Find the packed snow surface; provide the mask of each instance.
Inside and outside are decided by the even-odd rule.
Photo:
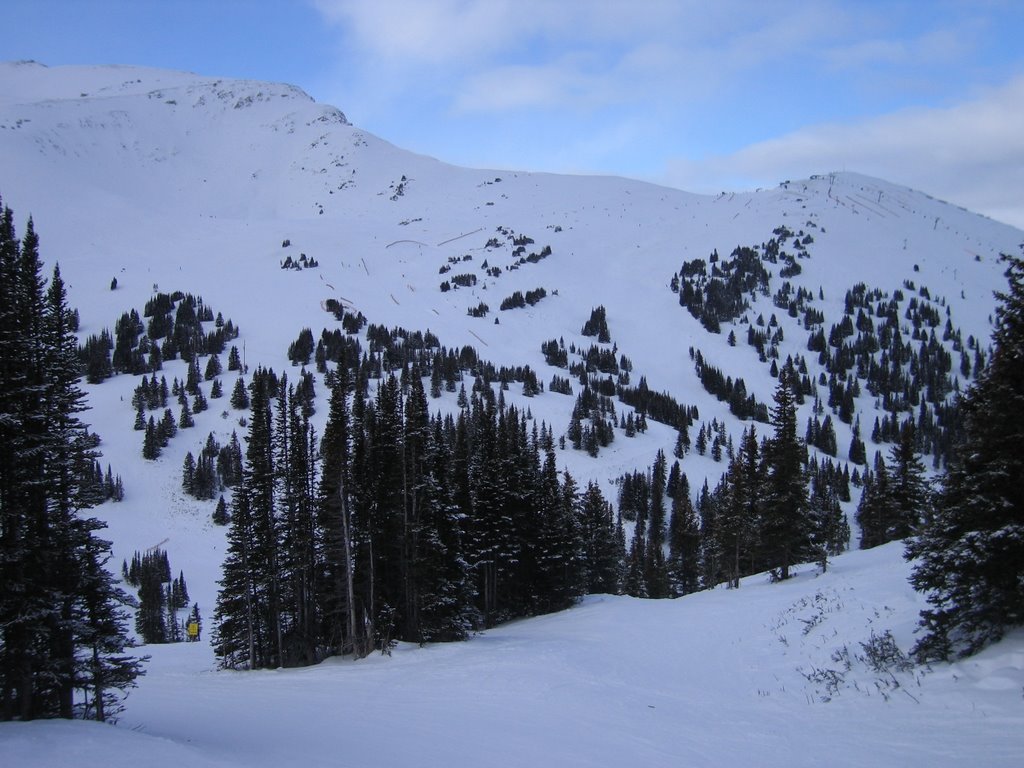
[[[781,766],[1019,766],[1024,755],[1024,634],[1019,633],[967,662],[907,671],[871,669],[862,646],[889,630],[903,649],[910,644],[920,600],[906,585],[901,545],[840,556],[825,575],[806,565],[790,583],[770,584],[763,575],[747,578],[739,590],[717,589],[668,602],[593,595],[568,612],[502,625],[462,643],[426,646],[400,645],[390,658],[376,655],[357,662],[338,659],[311,668],[254,672],[216,672],[209,646],[199,643],[146,648],[154,656],[118,727],[65,722],[0,725],[5,764],[27,768],[67,765],[113,768],[135,766],[376,766]],[[813,675],[826,670],[843,673],[831,689]],[[850,669],[833,659],[847,650]]]

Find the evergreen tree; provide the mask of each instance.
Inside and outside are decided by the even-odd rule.
[[[827,415],[822,425],[821,430],[818,436],[817,446],[821,451],[829,456],[835,457],[837,454],[837,439],[831,417]]]
[[[257,582],[258,565],[255,561],[253,525],[248,503],[248,494],[243,480],[235,485],[232,503],[231,521],[227,536],[227,551],[222,570],[214,616],[213,646],[220,666],[224,668],[255,668],[260,664],[256,649],[262,641],[263,627],[257,608],[258,587]]]
[[[828,558],[839,554],[845,550],[850,534],[849,527],[833,488],[821,472],[812,472],[809,497],[809,517],[811,529],[811,548],[816,560],[821,567],[823,572],[827,570]]]
[[[678,428],[677,437],[673,451],[673,455],[678,459],[683,459],[690,449],[689,427],[684,423],[681,423]]]
[[[611,506],[604,498],[596,482],[591,481],[581,496],[579,504],[579,519],[581,528],[582,554],[584,565],[584,588],[587,594],[602,593],[617,594],[621,587],[621,570],[624,554],[616,538],[614,520]]]
[[[112,376],[113,372],[111,353],[113,346],[108,330],[104,329],[99,336],[90,336],[84,345],[81,354],[86,366],[86,379],[91,384],[97,384]]]
[[[876,452],[873,470],[866,478],[856,514],[856,521],[861,530],[860,549],[866,549],[881,545],[891,540],[887,534],[892,516],[892,495],[888,468],[880,452]]]
[[[222,366],[217,354],[210,355],[205,369],[204,376],[205,380],[211,381],[217,378],[222,372]]]
[[[421,483],[422,504],[415,569],[418,588],[420,637],[425,641],[463,640],[477,621],[473,599],[472,583],[463,553],[464,548],[461,515],[455,501],[454,490],[449,482],[451,456],[443,422],[438,418],[433,421],[429,441],[425,444],[424,467]]]
[[[354,653],[358,658],[369,652],[369,644],[359,630],[365,625],[360,619],[354,591],[354,574],[355,570],[350,472],[351,445],[349,405],[349,383],[346,366],[339,365],[334,383],[330,391],[330,410],[321,445],[323,459],[320,489],[319,526],[323,533],[322,573],[319,581],[320,593],[318,600],[322,614],[324,644],[334,653]]]
[[[782,581],[789,578],[791,565],[807,553],[809,529],[806,473],[804,469],[806,449],[797,435],[797,419],[794,389],[795,373],[788,363],[779,371],[779,382],[774,395],[775,404],[772,413],[773,436],[767,444],[765,457],[767,469],[761,519],[761,542],[770,567]]]
[[[579,524],[576,515],[576,485],[570,476],[566,476],[564,485],[559,484],[553,450],[547,450],[542,468],[537,507],[539,527],[536,545],[536,605],[540,612],[561,610],[570,606],[583,592],[580,563],[576,562],[581,549]]]
[[[196,468],[195,459],[192,453],[188,451],[184,461],[182,473],[182,490],[189,495],[195,495],[195,476]]]
[[[135,577],[138,582],[139,607],[136,616],[136,631],[144,643],[165,643],[171,640],[168,619],[168,605],[169,583],[171,579],[166,554],[163,550],[155,549],[144,554],[139,560],[139,567]]]
[[[217,458],[217,472],[225,486],[232,487],[241,480],[243,465],[242,452],[237,433],[233,432],[230,443],[218,451]]]
[[[724,559],[723,564],[731,588],[738,588],[744,570],[743,563],[749,553],[755,528],[758,521],[758,510],[762,494],[762,480],[759,446],[754,425],[744,432],[739,452],[726,473],[728,492],[718,503],[719,510],[717,534],[720,542],[719,547]]]
[[[857,513],[857,520],[862,532],[860,548],[868,548],[910,536],[917,530],[921,521],[928,516],[930,494],[924,474],[924,467],[914,449],[914,423],[909,420],[901,427],[899,442],[890,450],[890,461],[887,465],[880,454],[876,453],[874,471],[862,494]]]
[[[81,578],[79,582],[79,598],[75,607],[76,644],[81,650],[76,657],[75,686],[84,693],[81,717],[103,721],[114,718],[122,709],[122,702],[128,691],[135,686],[136,678],[143,674],[142,664],[148,657],[139,658],[126,654],[128,610],[132,603],[128,595],[118,586],[105,566],[109,559],[110,543],[91,534],[104,526],[94,519],[85,522],[78,530],[83,545],[79,551],[78,561],[81,567]]]
[[[277,510],[272,433],[271,395],[277,388],[277,381],[272,371],[260,369],[253,376],[252,414],[242,480],[235,486],[228,539],[228,549],[223,568],[215,612],[214,646],[221,666],[256,668],[281,666],[284,662],[284,628],[282,622],[282,588],[280,564],[280,523]]]
[[[221,495],[218,502],[212,517],[212,522],[216,525],[227,525],[230,521],[230,515],[228,511],[226,502],[223,495]]]
[[[314,431],[294,387],[287,384],[282,376],[275,424],[275,468],[278,491],[278,513],[281,519],[281,566],[283,626],[287,641],[285,665],[316,663],[321,658],[318,643],[320,619],[316,601],[318,572],[317,555],[320,533],[315,521],[316,475],[317,466]]]
[[[240,377],[236,380],[229,402],[232,407],[239,410],[244,410],[249,408],[250,404],[249,396],[243,379]]]
[[[177,434],[177,422],[171,410],[168,407],[164,412],[162,419],[157,425],[157,436],[161,447],[166,447],[171,439]]]
[[[703,589],[713,588],[720,580],[721,557],[720,538],[717,534],[717,505],[705,479],[697,503],[697,511],[700,522],[699,532],[700,536],[700,584]]]
[[[94,440],[78,417],[84,409],[84,396],[78,387],[79,363],[75,313],[67,308],[65,287],[56,267],[48,291],[41,276],[38,242],[31,219],[20,243],[15,236],[12,211],[3,207],[0,211],[0,584],[0,719],[83,716],[106,718],[116,714],[117,702],[139,673],[139,660],[122,654],[127,642],[122,608],[125,599],[104,569],[110,545],[94,535],[104,525],[80,513],[96,501]],[[92,698],[89,710],[74,707],[76,688]]]
[[[866,463],[866,447],[860,435],[859,416],[853,426],[853,432],[848,453],[850,461],[855,464],[862,465]]]
[[[915,429],[913,420],[908,420],[901,426],[899,440],[890,450],[892,506],[893,518],[886,533],[889,540],[904,539],[917,531],[920,523],[928,514],[930,494],[925,475],[925,468],[915,449]]]
[[[195,424],[192,412],[186,399],[182,405],[178,424],[179,428],[185,429],[193,427]]]
[[[935,511],[918,536],[908,542],[907,555],[913,562],[911,584],[926,595],[929,607],[921,613],[921,625],[925,633],[914,649],[921,659],[938,659],[968,655],[999,639],[1008,628],[1024,623],[1024,488],[1021,483],[1024,472],[1024,365],[1024,262],[1020,257],[1005,256],[1009,292],[999,293],[992,352],[989,362],[963,400],[964,430],[956,457],[945,478]]]
[[[283,665],[282,589],[280,563],[280,522],[277,505],[272,416],[272,398],[277,386],[273,372],[261,368],[253,375],[252,412],[246,455],[246,463],[243,473],[248,499],[249,513],[252,523],[252,539],[256,581],[259,598],[257,605],[264,633],[257,648],[259,667],[275,667]]]
[[[624,580],[624,593],[633,597],[647,598],[647,591],[646,564],[647,560],[646,551],[646,542],[643,536],[634,534],[626,560]]]
[[[685,595],[700,589],[700,526],[690,496],[689,481],[684,473],[679,478],[679,486],[672,498],[672,507],[668,538],[669,550],[669,569],[676,594]]]

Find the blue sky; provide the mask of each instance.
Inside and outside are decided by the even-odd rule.
[[[1024,228],[1024,2],[1007,0],[611,0],[4,0],[0,60],[31,58],[46,64],[138,64],[189,70],[202,74],[289,82],[342,109],[352,122],[402,147],[464,166],[625,175],[704,193],[774,185],[782,180],[843,169],[882,176]]]

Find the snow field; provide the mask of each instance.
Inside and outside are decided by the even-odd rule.
[[[206,643],[149,647],[153,657],[117,728],[66,723],[0,724],[0,739],[25,768],[70,762],[80,766],[127,766],[144,755],[147,764],[159,768],[186,761],[199,766],[519,766],[527,764],[579,766],[716,766],[748,763],[765,766],[1019,765],[1023,749],[1024,634],[1019,632],[974,659],[928,671],[895,672],[900,688],[891,687],[891,678],[856,660],[839,690],[826,702],[802,672],[831,665],[831,654],[846,644],[855,655],[874,633],[891,631],[902,650],[910,645],[920,599],[907,587],[899,543],[838,557],[825,575],[806,565],[790,583],[770,584],[763,574],[747,578],[739,590],[718,589],[671,601],[647,601],[615,596],[591,596],[572,611],[506,624],[461,643],[420,647],[402,643],[389,658],[377,654],[358,662],[339,658],[311,668],[246,673],[217,671]]]

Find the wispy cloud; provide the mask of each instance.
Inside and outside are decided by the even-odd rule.
[[[793,0],[761,4],[727,0],[711,5],[690,1],[641,0],[631,3],[614,0],[382,0],[371,4],[355,0],[311,0],[327,21],[342,30],[348,63],[367,71],[403,72],[405,79],[391,79],[388,87],[396,91],[415,88],[420,81],[444,71],[449,86],[443,94],[458,109],[492,107],[498,111],[549,103],[561,93],[571,105],[575,96],[604,97],[614,101],[650,82],[682,84],[720,79],[769,59],[792,55],[794,50],[821,38],[837,18],[823,2],[809,8]],[[668,88],[659,94],[662,99],[686,98],[686,92]],[[511,94],[482,97],[483,89],[498,90],[504,83]]]

